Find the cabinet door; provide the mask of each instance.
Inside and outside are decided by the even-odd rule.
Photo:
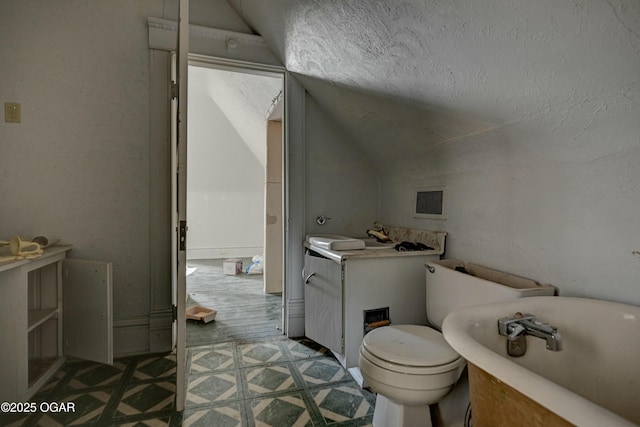
[[[308,278],[305,285],[305,335],[316,342],[340,354],[343,354],[342,341],[343,335],[342,312],[343,297],[342,292],[342,277],[340,265],[328,259],[307,254],[305,260],[304,277]]]
[[[67,259],[63,261],[63,351],[66,355],[113,365],[113,329],[112,306],[112,264],[108,262]]]

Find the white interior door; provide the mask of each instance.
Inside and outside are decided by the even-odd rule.
[[[174,294],[176,310],[175,338],[176,360],[176,410],[184,411],[186,399],[186,250],[186,196],[187,156],[187,88],[189,37],[189,0],[180,0],[178,38],[176,57],[176,80],[178,89],[177,94],[177,111],[175,147],[175,153],[177,157],[175,162],[176,184],[174,201],[175,205],[175,234],[174,259],[176,263],[174,281]]]
[[[113,364],[113,328],[112,305],[112,266],[111,262],[92,261],[73,259],[64,259],[63,264],[63,351],[65,355],[108,364]]]

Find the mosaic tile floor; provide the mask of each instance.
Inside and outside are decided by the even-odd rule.
[[[189,348],[188,358],[190,366],[186,408],[182,421],[182,426],[254,426],[258,427],[311,426],[371,426],[375,399],[373,394],[359,388],[348,373],[325,349],[308,340],[297,341],[282,339],[255,343],[230,342]]]
[[[187,426],[225,427],[230,426],[256,427],[315,426],[371,426],[375,396],[359,387],[327,350],[308,340],[293,340],[282,338],[249,343],[229,342],[188,348],[188,384],[186,408],[182,414],[175,411],[175,359],[173,355],[140,356],[117,359],[113,366],[81,361],[68,361],[35,396],[32,402],[73,402],[76,412],[39,412],[27,415],[0,414],[0,425],[7,426]]]
[[[40,426],[46,427],[79,426],[180,426],[180,414],[175,411],[175,357],[171,355],[149,355],[115,359],[113,366],[84,361],[67,361],[36,394],[32,400],[39,408],[42,402],[49,403],[71,402],[76,411],[60,412],[38,412],[26,415],[8,414],[0,414],[0,426]]]

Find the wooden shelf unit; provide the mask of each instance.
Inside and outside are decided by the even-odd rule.
[[[68,356],[109,364],[113,362],[112,263],[108,262],[65,258],[71,246],[61,245],[48,247],[40,257],[29,260],[17,260],[0,263],[0,401],[26,401],[47,382]],[[1,252],[9,248],[0,248],[0,255],[6,255]]]
[[[0,401],[19,401],[28,399],[43,385],[64,362],[62,347],[62,263],[72,246],[63,245],[47,248],[42,256],[29,260],[17,260],[0,264],[0,324],[7,330],[1,335],[0,366],[0,376],[4,380],[0,386]]]

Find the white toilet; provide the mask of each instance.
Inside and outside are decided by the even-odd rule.
[[[464,370],[466,361],[449,346],[441,332],[431,327],[418,325],[393,325],[374,329],[365,336],[360,348],[359,363],[361,374],[365,381],[377,395],[373,423],[374,427],[428,427],[432,426],[429,405],[435,404],[451,391]],[[427,264],[427,299],[426,303],[427,317],[433,327],[440,329],[447,314],[457,308],[478,304],[505,301],[527,296],[553,295],[554,288],[548,285],[540,286],[537,282],[454,260],[446,260]],[[464,267],[465,274],[455,270]]]

